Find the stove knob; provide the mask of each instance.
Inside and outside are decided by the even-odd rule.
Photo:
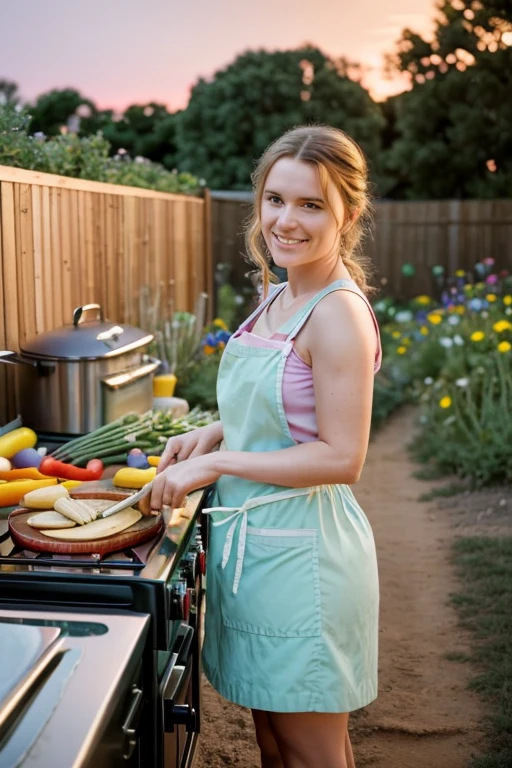
[[[180,586],[184,583],[182,582],[178,585],[173,585],[170,590],[169,617],[172,620],[180,620],[184,619],[185,610],[184,601],[184,597],[186,593],[186,587]]]

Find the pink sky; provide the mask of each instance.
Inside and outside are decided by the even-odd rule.
[[[428,36],[435,13],[435,0],[275,0],[260,0],[258,4],[232,0],[196,0],[192,3],[179,0],[122,0],[90,0],[86,3],[74,3],[67,0],[2,0],[2,44],[0,50],[0,77],[16,81],[24,98],[30,100],[50,88],[75,87],[101,107],[123,108],[131,103],[162,102],[172,110],[186,106],[191,87],[199,77],[208,77],[231,62],[240,53],[249,49],[290,49],[307,42],[317,46],[331,56],[345,56],[368,67],[366,83],[377,100],[404,89],[404,81],[385,81],[382,69],[384,54],[393,50],[395,41],[406,26]]]

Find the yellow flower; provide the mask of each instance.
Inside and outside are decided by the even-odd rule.
[[[500,333],[506,330],[510,330],[512,329],[512,325],[509,321],[503,320],[501,320],[496,322],[493,326],[493,330],[498,333]]]
[[[393,331],[392,333],[392,337],[396,339],[399,338],[400,338],[401,334],[399,331]]]
[[[509,306],[512,305],[512,295],[505,295],[503,298],[503,302],[505,306]]]
[[[492,294],[487,294],[485,298],[486,298],[489,303],[492,303],[496,301],[497,297],[496,295],[491,293]]]
[[[459,269],[460,270],[456,270],[455,275],[458,277],[464,277],[466,273],[465,274],[465,270]]]
[[[457,305],[454,310],[457,314],[462,315],[465,313],[465,307],[462,305]]]
[[[436,325],[442,322],[442,318],[441,314],[438,313],[440,312],[433,312],[435,313],[430,313],[427,317],[428,320],[434,325]]]
[[[427,305],[429,304],[431,300],[429,296],[425,295],[419,295],[421,296],[417,296],[415,300],[418,304],[423,305]]]
[[[402,355],[406,353],[407,351],[407,347],[403,346],[399,346],[396,351],[397,351],[398,354]]]
[[[471,334],[470,339],[475,342],[479,342],[483,340],[485,336],[484,332],[480,331],[476,331]]]
[[[226,345],[225,342],[221,341],[219,341],[217,345],[217,348],[220,349],[224,349]]]
[[[210,355],[214,353],[216,348],[209,345],[204,345],[203,350],[206,355]]]
[[[227,330],[227,326],[225,322],[220,318],[215,318],[213,321],[213,325],[218,328],[222,330]]]
[[[449,408],[452,404],[452,398],[448,396],[444,396],[439,402],[439,406],[444,409],[445,409]]]
[[[429,334],[429,330],[428,327],[424,326],[423,325],[420,329],[420,333],[425,336]]]
[[[512,349],[512,345],[507,341],[503,341],[499,343],[497,348],[500,353],[504,353],[508,352]]]

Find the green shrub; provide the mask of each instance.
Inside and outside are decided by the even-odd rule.
[[[161,192],[199,195],[203,184],[191,174],[168,171],[162,165],[140,158],[132,159],[126,155],[109,156],[110,144],[100,133],[84,138],[72,133],[49,138],[40,134],[28,135],[30,116],[25,110],[19,110],[11,104],[0,105],[0,165],[4,165],[77,178],[156,190]]]

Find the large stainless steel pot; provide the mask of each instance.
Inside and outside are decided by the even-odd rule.
[[[8,351],[0,351],[0,362],[16,364],[17,407],[25,425],[42,432],[76,435],[91,431],[130,411],[142,413],[152,407],[152,377],[161,362],[147,355],[148,347],[154,336],[134,327],[116,325],[104,319],[101,308],[97,303],[78,307],[74,312],[72,324],[37,336],[23,346],[20,354]]]

